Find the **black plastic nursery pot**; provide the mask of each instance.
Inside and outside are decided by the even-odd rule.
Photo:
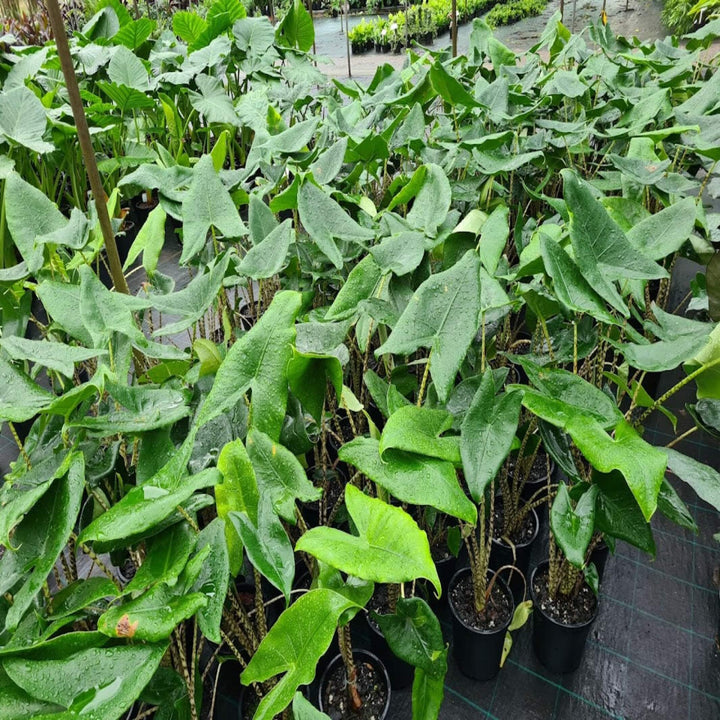
[[[531,509],[530,515],[534,524],[534,530],[531,538],[524,542],[516,544],[513,549],[506,541],[499,538],[493,538],[490,560],[490,568],[495,571],[505,566],[514,566],[522,575],[514,570],[504,569],[501,574],[503,578],[509,586],[516,604],[523,601],[523,596],[528,597],[529,591],[524,580],[527,576],[528,567],[533,546],[538,536],[540,524],[538,515],[535,509]]]
[[[610,551],[608,545],[602,540],[595,548],[591,554],[590,561],[595,565],[598,575],[599,581],[602,581],[606,565],[609,557]]]
[[[375,695],[384,696],[384,701],[378,703],[377,712],[371,713],[376,720],[385,720],[388,716],[391,699],[391,685],[387,670],[379,658],[370,651],[355,649],[352,654],[358,673],[358,691],[362,700],[367,703],[369,699],[368,693]],[[318,690],[317,705],[320,710],[339,720],[347,720],[358,717],[348,706],[346,713],[339,713],[334,705],[346,695],[344,683],[338,694],[333,693],[333,697],[326,697],[328,685],[340,672],[343,684],[345,671],[342,658],[338,653],[330,662],[321,677]],[[366,675],[370,686],[363,680]]]
[[[536,575],[544,573],[549,566],[549,561],[544,561],[534,568],[530,578],[530,591],[533,602],[533,647],[536,655],[542,664],[551,671],[563,674],[572,672],[579,667],[590,630],[598,614],[598,603],[596,602],[592,617],[585,622],[574,624],[564,624],[554,619],[547,613],[543,609],[535,591],[535,581]]]
[[[508,618],[498,626],[488,630],[478,630],[466,624],[459,616],[452,597],[453,589],[471,572],[469,568],[462,568],[456,572],[451,581],[448,590],[449,606],[452,617],[453,635],[452,652],[460,671],[469,678],[483,681],[492,679],[499,671],[506,632],[511,622],[514,612],[514,603],[511,592],[504,580],[497,575],[495,581],[509,600],[511,608]],[[493,575],[488,573],[489,578]]]

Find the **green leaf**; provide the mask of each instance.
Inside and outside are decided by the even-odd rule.
[[[301,692],[296,692],[296,693],[293,699],[292,712],[294,720],[329,720],[329,717],[315,708],[309,701],[305,699]]]
[[[197,613],[199,629],[202,635],[219,645],[222,641],[220,630],[224,605],[228,591],[230,576],[229,554],[225,539],[225,521],[217,517],[197,535],[197,557],[204,552],[208,553],[206,558],[202,563],[200,572],[190,590],[205,595],[208,603],[200,606]]]
[[[425,254],[425,238],[420,232],[408,231],[392,235],[383,239],[381,243],[370,249],[374,260],[380,267],[383,273],[393,272],[396,276],[402,276],[414,271],[420,264]]]
[[[347,318],[357,314],[360,302],[373,296],[382,276],[382,270],[371,255],[366,255],[359,263],[352,268],[345,282],[337,294],[325,317],[326,320],[334,320]]]
[[[186,523],[180,523],[149,539],[146,545],[146,551],[144,559],[130,583],[125,588],[125,594],[144,590],[155,584],[164,583],[169,586],[174,586],[196,544],[196,537],[191,527]]]
[[[142,92],[147,92],[150,88],[150,83],[147,69],[139,57],[126,47],[120,46],[115,51],[107,69],[109,79],[116,85],[123,85],[129,88]]]
[[[177,292],[166,294],[158,294],[152,296],[153,307],[158,311],[172,315],[178,315],[181,319],[175,322],[165,324],[153,333],[153,337],[159,337],[177,334],[190,327],[196,322],[203,317],[216,300],[224,279],[231,257],[227,252],[222,256],[218,257],[205,273],[196,275],[185,288]]]
[[[627,309],[610,281],[630,278],[651,279],[667,277],[667,271],[641,254],[634,248],[618,225],[614,222],[600,202],[594,197],[588,185],[568,169],[561,172],[564,180],[564,195],[570,218],[570,235],[577,264],[591,287],[616,309],[627,316]]]
[[[307,552],[343,572],[375,582],[392,583],[406,582],[419,578],[425,578],[431,581],[440,596],[442,589],[431,555],[427,537],[407,513],[380,500],[368,497],[352,485],[347,485],[345,492],[346,507],[360,535],[353,536],[333,528],[325,527],[312,528],[301,537],[296,545],[296,550]]]
[[[107,577],[91,577],[72,582],[53,596],[49,611],[49,616],[54,619],[70,616],[77,612],[82,611],[94,604],[107,598],[115,598],[118,594],[118,590],[114,583]]]
[[[141,486],[132,488],[123,498],[95,520],[81,533],[80,542],[96,541],[107,542],[150,530],[175,511],[176,507],[190,498],[196,490],[218,484],[220,476],[216,469],[207,469],[178,483],[177,487],[169,489],[160,485],[158,480],[154,478]]]
[[[268,278],[278,273],[287,265],[286,258],[290,245],[294,240],[294,233],[292,221],[288,219],[274,229],[262,240],[249,250],[238,266],[238,272],[254,279]]]
[[[412,720],[434,720],[438,718],[443,699],[445,686],[444,677],[435,677],[416,667],[412,689]],[[443,653],[446,663],[447,649]]]
[[[272,500],[275,511],[288,522],[295,523],[295,499],[307,502],[317,500],[320,496],[320,491],[313,486],[298,459],[287,449],[259,430],[252,428],[247,437],[247,450],[255,472],[260,498],[267,494]]]
[[[334,180],[342,168],[348,144],[348,137],[342,137],[334,143],[320,154],[310,167],[314,180],[318,183],[322,185],[328,184]]]
[[[445,220],[449,211],[452,197],[450,183],[444,171],[437,165],[428,163],[423,180],[412,207],[406,218],[410,225],[432,237],[436,235],[438,228]]]
[[[391,448],[449,461],[456,464],[460,464],[459,436],[439,437],[453,426],[453,417],[448,411],[408,405],[399,409],[390,416],[383,430],[379,447],[380,455],[384,456],[386,450]]]
[[[480,503],[488,484],[493,480],[511,449],[519,421],[522,398],[521,392],[506,392],[496,398],[492,369],[488,369],[485,373],[462,423],[460,446],[464,474],[471,495],[476,503]]]
[[[720,324],[717,324],[711,332],[703,348],[689,361],[685,365],[685,372],[691,373],[705,366],[705,370],[696,377],[697,395],[698,400],[705,398],[720,399]]]
[[[503,204],[497,206],[482,224],[479,248],[480,259],[483,265],[490,275],[494,275],[497,269],[499,261],[505,249],[509,234],[509,209]]]
[[[246,17],[236,21],[233,26],[232,33],[236,45],[241,51],[255,55],[260,56],[267,52],[274,45],[275,36],[274,29],[268,17]]]
[[[343,256],[334,239],[356,242],[361,242],[375,238],[375,232],[361,226],[348,215],[337,202],[326,193],[311,182],[306,181],[301,186],[298,192],[298,209],[301,223],[311,238],[322,252],[339,270],[343,265]]]
[[[700,498],[718,510],[720,510],[720,473],[708,465],[699,462],[670,448],[663,448],[659,450],[667,456],[668,470],[690,486]]]
[[[292,545],[284,528],[273,508],[271,495],[263,494],[259,504],[257,524],[253,523],[247,514],[232,512],[230,518],[244,546],[248,557],[253,566],[274,586],[282,592],[288,602],[295,571],[295,559]]]
[[[4,358],[0,356],[0,419],[15,422],[22,422],[30,419],[53,402],[54,396],[32,381],[28,376],[17,369]]]
[[[553,287],[558,300],[570,310],[580,313],[587,313],[600,322],[611,324],[617,324],[617,320],[608,312],[601,297],[596,293],[575,264],[559,244],[545,234],[540,234],[541,251],[544,265],[546,271],[553,281]]]
[[[120,28],[113,38],[114,44],[121,44],[133,51],[137,50],[150,36],[153,32],[156,26],[156,22],[145,17],[141,17],[135,20],[132,20]]]
[[[7,480],[0,487],[0,506],[3,510],[0,514],[0,543],[6,547],[13,547],[15,543],[11,542],[11,532],[47,491],[55,480],[66,473],[72,456],[67,452],[58,452],[45,457],[32,465],[29,469],[25,466],[25,471],[16,476],[8,476]]]
[[[451,463],[444,461],[394,450],[387,450],[381,458],[379,450],[380,446],[378,441],[370,438],[356,438],[341,447],[338,454],[342,461],[349,463],[386,490],[394,497],[404,503],[428,506],[463,520],[474,525],[477,519],[477,510],[464,493],[458,482],[455,470]]]
[[[551,77],[550,81],[543,89],[543,94],[555,94],[570,98],[578,98],[583,96],[589,87],[580,79],[576,70],[565,70],[559,69]]]
[[[172,14],[172,25],[174,33],[189,45],[194,45],[205,30],[207,26],[203,18],[191,11],[179,11]]]
[[[0,586],[5,593],[22,578],[23,582],[19,590],[13,592],[13,605],[8,609],[5,621],[5,628],[12,632],[17,628],[23,616],[32,604],[62,552],[75,525],[80,509],[84,486],[84,458],[81,452],[74,452],[69,459],[67,474],[61,479],[55,481],[53,492],[45,493],[16,529],[12,541],[17,550],[9,546],[0,562]]]
[[[263,241],[270,233],[278,227],[278,223],[273,213],[261,198],[257,194],[251,193],[249,199],[249,226],[250,238],[253,244],[256,245]]]
[[[230,512],[246,513],[252,523],[256,523],[259,499],[257,483],[251,461],[241,440],[237,439],[225,445],[218,458],[217,466],[223,477],[223,482],[215,487],[215,498],[218,517],[225,521],[225,534],[229,555],[231,573],[234,577],[240,572],[243,560],[242,551],[242,543],[230,520]]]
[[[204,155],[195,166],[190,187],[182,202],[183,228],[183,249],[180,261],[185,263],[199,253],[205,245],[210,228],[214,228],[222,233],[226,239],[235,239],[247,234],[247,229],[240,218],[236,207],[228,191],[224,186],[214,168],[212,156]]]
[[[266,680],[281,673],[286,673],[261,702],[254,716],[254,720],[270,720],[280,713],[290,704],[298,687],[311,683],[315,676],[317,663],[330,646],[340,617],[347,610],[357,606],[354,602],[329,589],[314,589],[298,598],[290,607],[286,609],[264,638],[241,676],[241,682],[245,685]]]
[[[326,355],[306,353],[301,353],[296,351],[288,366],[288,379],[291,391],[301,403],[305,411],[309,412],[317,422],[321,423],[323,407],[329,382],[332,386],[338,399],[342,396],[342,383],[343,375],[341,363],[335,355]]]
[[[634,247],[652,260],[661,260],[678,251],[693,232],[697,211],[694,198],[689,197],[681,200],[637,223],[627,232],[627,238]]]
[[[318,118],[311,118],[304,121],[295,123],[289,128],[267,138],[260,147],[267,149],[274,153],[283,153],[290,154],[302,152],[306,152],[316,132],[318,124]]]
[[[595,504],[598,491],[597,486],[591,486],[581,497],[574,509],[566,484],[561,482],[551,508],[550,518],[553,535],[558,545],[569,562],[577,568],[582,568],[585,563],[585,555],[594,531],[595,513]]]
[[[655,545],[650,524],[645,519],[634,497],[622,476],[618,473],[603,475],[595,473],[594,482],[599,486],[599,492],[597,497],[595,523],[597,530],[612,538],[626,541],[631,544],[654,556],[655,552]]]
[[[193,108],[204,117],[208,123],[228,124],[237,127],[241,127],[241,123],[232,101],[220,79],[204,74],[195,76],[195,81],[200,92],[198,93],[192,91],[188,93]]]
[[[270,305],[257,323],[231,347],[218,371],[212,388],[197,417],[197,425],[201,426],[237,403],[248,390],[252,390],[252,424],[275,439],[279,438],[287,401],[287,366],[292,356],[295,331],[294,323],[301,306],[301,296],[299,292],[283,291],[275,295]]]
[[[391,650],[396,657],[413,666],[421,669],[434,678],[443,678],[448,667],[445,661],[445,643],[439,620],[424,600],[412,597],[398,599],[396,613],[387,615],[379,615],[373,612],[373,617],[379,626]]]
[[[666,469],[667,461],[663,450],[656,448],[644,441],[624,419],[619,421],[615,428],[615,438],[610,437],[598,422],[590,417],[577,415],[567,423],[566,429],[579,449],[594,468],[604,473],[609,473],[613,470],[619,470],[625,478],[646,520],[650,520],[657,507],[657,499]]]
[[[187,403],[186,393],[168,388],[158,388],[150,386],[124,386],[106,382],[106,389],[115,402],[107,414],[85,416],[67,424],[71,427],[83,427],[100,436],[107,436],[119,433],[138,434],[173,424],[191,413],[191,409]]]
[[[191,617],[202,607],[207,604],[207,597],[201,593],[178,594],[165,584],[158,584],[137,598],[111,608],[98,619],[98,630],[110,637],[132,638],[137,641],[157,642],[168,638],[179,623]]]
[[[420,347],[431,348],[430,371],[439,397],[442,402],[446,401],[460,366],[479,326],[480,296],[479,257],[470,250],[450,269],[430,276],[415,292],[387,341],[376,351],[376,355],[387,353],[406,355],[413,353]]]
[[[687,506],[681,499],[671,484],[664,477],[658,498],[658,510],[669,519],[676,524],[697,534],[699,533],[699,529]]]
[[[436,93],[452,106],[461,105],[468,107],[476,107],[478,103],[459,81],[449,74],[440,61],[438,59],[430,68],[429,75],[430,81]]]
[[[7,219],[7,226],[17,249],[27,264],[28,270],[33,273],[40,269],[43,263],[43,246],[36,243],[37,238],[65,228],[67,221],[54,203],[39,190],[25,181],[16,173],[11,172],[5,182],[5,195],[4,200]],[[6,97],[0,94],[0,98]]]
[[[305,53],[312,49],[315,37],[313,19],[300,0],[294,0],[288,9],[283,19],[276,30],[276,37],[278,44],[297,49]]]
[[[54,150],[54,145],[43,140],[47,124],[47,115],[43,104],[33,92],[24,85],[0,93],[0,135],[11,142],[22,146],[39,153],[46,153]]]
[[[12,681],[34,698],[68,709],[67,713],[58,713],[44,708],[32,716],[33,720],[52,720],[58,718],[82,717],[88,720],[106,720],[119,717],[131,705],[156,671],[166,650],[166,645],[121,645],[114,647],[92,647],[50,657],[35,656],[6,658],[3,663],[3,668]]]
[[[139,231],[129,251],[128,256],[123,266],[124,272],[132,265],[141,252],[143,253],[143,266],[150,276],[155,273],[164,242],[165,234],[166,213],[162,206],[158,205],[149,214]]]

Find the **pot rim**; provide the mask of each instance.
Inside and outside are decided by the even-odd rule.
[[[367,650],[353,647],[352,651],[353,659],[360,655],[364,656],[371,661],[384,679],[387,687],[387,696],[385,705],[378,720],[384,720],[388,716],[392,693],[392,687],[387,670],[383,662],[373,653]],[[317,692],[318,706],[320,711],[325,712],[322,698],[324,685],[331,670],[336,666],[338,662],[342,662],[342,657],[339,652],[328,663],[321,676]]]
[[[537,572],[549,565],[549,560],[544,560],[535,566],[532,571],[530,576],[529,587],[531,597],[533,604],[533,608],[542,614],[547,620],[560,627],[570,629],[579,629],[584,628],[593,623],[596,619],[598,615],[600,602],[598,596],[595,596],[595,607],[592,615],[590,619],[584,622],[570,624],[561,622],[557,620],[544,611],[536,600],[534,589],[534,579]]]
[[[466,566],[457,570],[448,584],[447,593],[448,606],[455,620],[464,628],[473,633],[484,636],[497,634],[501,632],[506,632],[512,621],[516,609],[514,597],[505,580],[498,574],[495,583],[499,582],[501,587],[509,598],[511,602],[512,609],[509,617],[503,625],[496,628],[485,630],[480,630],[466,624],[459,616],[456,612],[453,604],[451,591],[459,581],[459,576],[466,574],[471,573],[471,568]],[[489,570],[487,575],[491,576],[495,573]]]
[[[532,508],[531,513],[535,521],[535,529],[533,534],[530,539],[522,543],[515,544],[515,548],[524,548],[534,543],[538,536],[540,527],[540,523],[536,508]],[[509,550],[511,546],[505,542],[502,538],[497,537],[493,537],[491,542]]]

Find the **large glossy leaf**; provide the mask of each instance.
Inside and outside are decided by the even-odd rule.
[[[223,609],[228,590],[230,578],[229,554],[225,539],[225,521],[217,517],[197,535],[197,550],[198,556],[207,552],[207,557],[202,563],[200,571],[190,590],[193,594],[197,592],[203,594],[207,600],[207,604],[200,605],[197,613],[198,625],[201,633],[213,642],[219,645],[222,640],[220,631]]]
[[[54,150],[54,144],[42,140],[47,124],[47,116],[46,111],[38,97],[28,88],[24,84],[0,94],[0,136],[6,139],[39,153],[46,153]]]
[[[121,46],[116,49],[108,67],[108,77],[115,85],[123,85],[129,88],[142,92],[147,92],[150,88],[150,83],[147,69],[139,57],[126,47]]]
[[[415,292],[387,341],[376,351],[377,355],[388,353],[407,355],[422,347],[431,348],[430,370],[438,395],[443,403],[447,398],[459,368],[479,326],[480,305],[480,262],[476,253],[469,251],[450,269],[430,276]]]
[[[496,397],[492,370],[488,369],[485,373],[462,423],[460,446],[464,475],[471,495],[478,504],[482,500],[486,487],[495,477],[502,464],[509,453],[516,433],[520,414],[522,395],[517,392],[507,392]]]
[[[201,608],[207,604],[207,598],[203,593],[197,592],[184,594],[176,592],[164,584],[158,584],[137,598],[111,608],[98,619],[98,630],[111,637],[130,638],[139,641],[157,642],[168,638],[178,624],[191,617]]]
[[[78,580],[68,585],[53,596],[49,614],[54,619],[70,616],[77,612],[85,610],[89,606],[108,598],[115,598],[118,594],[118,589],[111,579],[104,577],[93,577]]]
[[[391,272],[398,276],[402,276],[414,271],[420,264],[425,254],[425,239],[422,233],[411,231],[404,231],[384,238],[381,243],[370,249],[374,260],[380,267],[384,273]]]
[[[295,500],[308,501],[318,500],[321,492],[313,486],[300,462],[289,450],[272,439],[267,434],[252,428],[247,437],[247,450],[254,469],[259,493],[261,497],[267,494],[272,500],[275,511],[286,520],[295,524]]]
[[[35,273],[43,264],[43,245],[36,245],[37,238],[62,229],[67,225],[67,221],[54,203],[38,189],[30,185],[16,173],[12,171],[5,181],[5,194],[4,198],[7,226],[17,249],[26,263],[29,271]],[[0,97],[7,98],[6,94]]]
[[[380,454],[384,456],[387,449],[401,450],[444,460],[460,465],[460,440],[458,436],[449,436],[441,437],[441,435],[452,428],[454,418],[448,411],[408,405],[397,410],[389,417],[382,433],[379,446]]]
[[[29,360],[40,366],[55,370],[68,377],[73,377],[75,363],[83,361],[101,355],[107,355],[106,351],[95,349],[88,349],[57,342],[33,340],[18,337],[8,336],[0,340],[0,347],[14,360]]]
[[[175,322],[165,324],[153,333],[155,337],[177,334],[190,327],[197,321],[202,318],[217,298],[220,289],[231,257],[228,253],[215,261],[208,272],[196,275],[190,283],[183,289],[177,292],[164,295],[160,294],[152,296],[153,305],[158,311],[172,315],[179,315],[181,319]]]
[[[156,27],[156,22],[145,17],[141,17],[125,24],[115,35],[113,39],[114,43],[123,45],[133,51],[137,50],[150,36]]]
[[[713,506],[716,510],[720,510],[720,474],[713,468],[670,448],[663,448],[659,450],[667,456],[668,470],[689,485],[701,499]]]
[[[595,513],[595,503],[598,490],[597,486],[592,486],[582,495],[574,508],[566,484],[561,482],[551,508],[550,518],[553,535],[560,548],[569,562],[580,569],[584,566],[586,553],[594,531]]]
[[[149,214],[139,231],[129,251],[128,256],[123,266],[123,270],[127,270],[132,265],[139,254],[143,252],[143,266],[150,277],[155,273],[165,238],[166,213],[162,206],[158,205]]]
[[[152,479],[140,487],[134,487],[118,502],[101,515],[83,531],[80,538],[81,542],[97,541],[107,542],[150,530],[175,511],[176,507],[190,498],[196,490],[215,485],[220,481],[220,473],[215,469],[209,469],[189,477],[169,489],[159,484],[157,480]]]
[[[679,526],[689,530],[696,534],[699,534],[699,529],[694,519],[687,506],[680,497],[666,477],[663,481],[658,498],[658,510],[669,519]]]
[[[256,525],[247,514],[234,512],[230,514],[230,518],[244,546],[250,562],[259,572],[289,600],[295,569],[295,559],[292,545],[283,526],[273,508],[271,495],[264,494],[259,505]]]
[[[655,544],[650,524],[645,519],[634,497],[620,473],[613,473],[609,475],[595,474],[595,482],[599,488],[596,504],[595,526],[597,530],[615,539],[623,540],[637,547],[650,554],[655,556]]]
[[[238,267],[238,272],[254,279],[268,278],[280,272],[286,266],[286,257],[291,243],[294,239],[294,231],[290,220],[286,220],[252,248],[248,252],[242,260]]]
[[[84,488],[84,456],[79,452],[74,452],[69,460],[67,474],[54,482],[54,492],[45,493],[16,529],[12,539],[13,545],[8,547],[0,561],[0,586],[4,593],[22,578],[22,585],[13,596],[13,604],[8,610],[5,620],[5,627],[11,631],[15,630],[42,587],[65,546],[77,520]]]
[[[312,682],[315,676],[317,663],[330,645],[341,615],[350,608],[357,607],[356,603],[329,589],[314,589],[298,598],[290,607],[286,609],[261,643],[241,677],[241,681],[245,686],[255,682],[263,682],[274,676],[285,673],[273,688],[263,699],[254,716],[254,720],[271,720],[290,704],[298,687]]]
[[[627,237],[631,244],[649,258],[655,260],[660,260],[678,251],[689,238],[694,228],[697,211],[694,199],[688,197],[654,214],[634,225],[627,233]]]
[[[375,237],[375,232],[361,226],[346,213],[340,205],[323,190],[319,188],[311,182],[305,181],[298,192],[298,209],[301,222],[311,239],[316,243],[318,247],[339,270],[343,265],[343,256],[335,241],[337,239],[355,242],[369,241]]]
[[[208,123],[230,124],[240,128],[241,123],[232,101],[220,79],[204,74],[196,75],[195,81],[200,91],[199,93],[190,91],[189,95],[193,108],[205,118]]]
[[[420,668],[434,678],[443,678],[447,668],[444,655],[445,643],[441,627],[436,616],[424,600],[417,598],[403,598],[398,600],[396,613],[385,615],[373,614],[390,648],[397,657],[415,667]]]
[[[4,358],[0,356],[0,419],[15,422],[22,422],[31,418],[50,405],[53,400],[54,396],[42,388]]]
[[[649,521],[657,508],[657,499],[665,473],[667,462],[665,453],[642,439],[628,422],[624,420],[619,421],[615,428],[614,438],[607,434],[600,424],[590,417],[577,415],[567,423],[566,429],[579,449],[594,468],[604,473],[609,473],[615,469],[621,472],[645,517]]]
[[[434,164],[428,164],[422,185],[407,216],[407,220],[411,226],[431,236],[435,235],[439,226],[444,222],[450,208],[452,194],[449,180],[442,168]]]
[[[173,586],[176,582],[196,544],[196,537],[191,527],[186,523],[179,523],[152,538],[147,542],[145,556],[131,581],[125,588],[125,593],[141,591],[155,584],[164,583],[169,586]]]
[[[11,540],[10,533],[48,490],[54,481],[67,472],[72,456],[68,451],[60,451],[52,454],[35,463],[28,469],[26,465],[24,472],[8,477],[0,488],[0,506],[3,510],[0,514],[0,543],[7,547],[15,546]]]
[[[35,720],[69,720],[74,717],[80,717],[90,720],[106,720],[119,717],[134,701],[155,672],[166,650],[166,645],[137,644],[112,647],[91,647],[62,655],[56,654],[46,658],[35,656],[7,658],[3,663],[3,668],[12,681],[33,697],[69,711],[57,714],[49,708],[39,708],[31,717]]]
[[[610,324],[614,324],[618,321],[608,312],[602,299],[593,289],[572,260],[558,243],[545,234],[540,233],[540,240],[542,257],[546,272],[553,279],[553,287],[558,300],[570,310],[580,313],[588,313],[596,320]]]
[[[458,482],[455,469],[451,463],[427,457],[423,457],[395,450],[388,450],[381,458],[379,441],[369,438],[357,438],[342,446],[338,454],[342,461],[349,463],[386,490],[394,497],[405,503],[434,507],[440,511],[475,525],[477,517],[477,510],[464,493]]]
[[[192,183],[182,202],[183,228],[183,249],[180,262],[187,262],[204,248],[210,228],[215,228],[227,239],[236,239],[245,235],[247,230],[229,193],[221,181],[214,167],[212,156],[204,155],[194,168]]]
[[[436,720],[439,715],[445,688],[444,677],[434,677],[421,668],[416,668],[412,688],[412,720]],[[447,663],[447,649],[442,653]]]
[[[252,390],[252,425],[275,439],[279,438],[287,401],[287,366],[292,356],[295,333],[294,322],[301,305],[301,294],[291,291],[284,291],[275,295],[270,306],[251,330],[240,338],[230,349],[218,371],[212,388],[197,418],[197,425],[201,426],[237,403],[248,390]]]
[[[357,314],[359,304],[373,295],[383,274],[382,270],[371,255],[366,255],[358,264],[353,267],[344,283],[335,297],[325,316],[327,320],[338,320]]]
[[[300,402],[304,410],[312,415],[316,422],[320,423],[329,383],[334,390],[337,399],[341,399],[343,374],[341,362],[336,356],[314,353],[302,353],[296,351],[288,366],[288,379],[290,387],[294,395]]]
[[[294,0],[289,7],[285,16],[276,31],[277,43],[306,52],[312,49],[315,37],[312,15],[306,9],[301,0]]]
[[[230,520],[230,512],[245,513],[252,523],[256,523],[259,495],[253,467],[242,440],[237,439],[225,445],[218,459],[217,466],[223,477],[223,482],[215,487],[215,498],[218,516],[225,521],[225,535],[228,549],[231,574],[235,577],[240,571],[243,561],[241,541]]]
[[[293,701],[292,707],[294,720],[329,720],[329,718],[326,714],[319,711],[303,696],[301,692],[296,692]]]
[[[600,202],[594,197],[588,185],[569,170],[563,170],[564,194],[570,218],[570,235],[576,261],[581,271],[594,290],[623,314],[627,314],[627,309],[610,281],[630,278],[649,279],[668,277],[666,271],[634,248],[618,225],[614,222]]]
[[[325,527],[312,528],[302,536],[296,545],[296,550],[305,551],[332,566],[351,575],[376,582],[397,583],[423,578],[431,580],[440,596],[441,585],[431,556],[427,537],[407,513],[380,500],[366,496],[354,486],[347,484],[345,492],[346,507],[360,535],[354,536],[333,528]]]

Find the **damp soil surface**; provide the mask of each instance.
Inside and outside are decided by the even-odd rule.
[[[509,539],[515,546],[524,545],[530,542],[536,533],[536,528],[535,517],[532,512],[528,512],[523,519],[521,526],[512,533],[510,535]],[[509,547],[504,539],[497,536],[503,525],[503,503],[496,501],[494,509],[494,526],[496,529],[496,535],[495,540],[505,546]]]
[[[450,600],[455,613],[464,624],[476,630],[483,631],[488,631],[504,626],[509,620],[513,611],[511,595],[505,591],[498,582],[493,583],[490,596],[482,613],[478,614],[474,606],[474,596],[472,584],[472,577],[469,573],[450,589]]]
[[[543,612],[557,622],[566,625],[574,625],[586,623],[592,619],[597,609],[597,598],[587,584],[583,584],[578,593],[573,597],[564,597],[559,594],[554,599],[550,594],[548,586],[548,572],[546,568],[543,572],[538,571],[533,580],[533,589],[536,600]]]
[[[356,685],[358,694],[362,702],[362,707],[356,712],[351,706],[348,690],[344,665],[340,663],[328,674],[325,685],[322,689],[323,704],[325,713],[333,720],[380,720],[387,701],[389,691],[384,675],[376,667],[363,657],[356,657],[357,680]]]

